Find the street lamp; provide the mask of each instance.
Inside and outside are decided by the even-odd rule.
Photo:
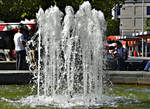
[[[144,0],[142,0],[142,36],[144,33]],[[144,56],[144,39],[142,37],[142,56]]]
[[[142,0],[142,34],[144,31],[144,0]]]

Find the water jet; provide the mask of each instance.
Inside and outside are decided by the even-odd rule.
[[[34,72],[36,79],[36,85],[19,85],[0,85],[0,107],[4,108],[22,108],[35,109],[64,108],[103,108],[126,108],[126,109],[133,108],[149,107],[149,92],[150,87],[141,86],[118,86],[112,85],[112,83],[110,87],[105,87],[102,80],[103,74],[103,43],[104,33],[106,29],[106,25],[104,17],[102,12],[91,8],[90,2],[84,2],[76,13],[73,10],[72,6],[67,6],[65,10],[66,11],[65,15],[61,12],[57,6],[52,6],[44,12],[41,8],[37,14],[37,18],[39,26],[38,35],[39,33],[38,54],[39,59],[38,62],[38,69]]]
[[[103,40],[105,29],[106,29],[105,20],[102,12],[91,8],[90,2],[84,2],[80,7],[78,11],[74,14],[73,8],[70,6],[65,7],[66,15],[61,12],[58,7],[55,6],[51,7],[44,12],[41,8],[37,14],[37,17],[39,25],[39,53],[38,84],[38,96],[43,96],[52,98],[54,103],[55,101],[58,104],[66,105],[67,103],[75,105],[92,105],[96,104],[101,103],[102,99],[102,93],[103,89],[102,85],[102,81],[103,69],[102,71],[103,64],[103,60],[102,56],[103,50]],[[59,97],[61,97],[66,104],[59,103]],[[41,48],[42,45],[42,50]]]

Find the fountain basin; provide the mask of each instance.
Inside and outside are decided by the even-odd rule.
[[[31,81],[33,77],[33,75],[31,71],[23,70],[0,70],[0,83],[1,85],[12,84],[26,84],[31,83]]]
[[[107,79],[108,79],[114,84],[129,84],[144,85],[150,85],[150,73],[145,71],[107,71],[105,74]]]
[[[105,103],[100,105],[97,107],[87,107],[77,106],[72,108],[77,109],[84,109],[82,108],[91,109],[131,109],[129,108],[138,109],[148,109],[150,106],[149,107],[150,96],[149,98],[150,92],[150,86],[146,86],[130,85],[114,85],[107,87],[104,92],[104,96],[106,97],[106,101]],[[53,109],[60,108],[60,107],[53,107],[53,105],[47,105],[49,104],[42,105],[37,103],[35,103],[39,101],[34,101],[33,98],[36,97],[36,91],[33,87],[33,85],[0,85],[0,108],[5,109],[11,108],[12,109],[19,109],[17,108],[26,109]],[[63,109],[63,107],[62,106],[61,109]],[[69,107],[67,108],[69,109]]]
[[[107,71],[106,73],[105,71],[106,78],[110,80],[113,84],[128,84],[145,85],[150,85],[150,74],[149,72],[141,71]],[[10,84],[27,84],[32,82],[33,75],[31,71],[25,70],[0,70],[0,83],[1,85]]]

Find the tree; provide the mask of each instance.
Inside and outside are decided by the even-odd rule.
[[[110,19],[108,20],[107,21],[107,29],[106,34],[107,36],[112,35],[119,35],[119,27],[120,23],[119,20],[115,19]]]
[[[25,18],[30,19],[35,18],[35,14],[38,10],[41,5],[41,1],[39,0],[1,0],[0,5],[0,16],[1,20],[5,21],[6,22],[20,21],[21,20]]]
[[[147,19],[146,22],[146,28],[145,26],[144,31],[150,31],[150,19]]]
[[[98,9],[96,10],[101,10],[104,14],[106,20],[111,19],[112,18],[112,14],[111,13],[113,7],[115,6],[119,6],[119,7],[123,4],[125,0],[92,0],[92,4],[93,8]]]
[[[34,19],[36,18],[36,14],[38,11],[40,7],[44,9],[45,10],[52,5],[57,5],[60,9],[60,10],[64,12],[65,7],[69,5],[73,7],[76,12],[79,8],[79,4],[80,5],[86,0],[0,0],[0,20],[2,20],[6,22],[17,22],[26,18],[29,19]],[[119,4],[123,3],[124,0],[88,0],[91,4],[93,9],[94,7],[97,10],[101,10],[104,14],[105,17],[107,21],[112,17],[111,13],[111,9],[117,4]],[[109,22],[108,24],[110,24]]]

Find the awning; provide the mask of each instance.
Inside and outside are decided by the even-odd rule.
[[[109,41],[117,41],[120,40],[116,38],[121,36],[107,36],[106,40]]]
[[[150,34],[148,35],[139,35],[139,38],[145,38],[143,39],[150,38]]]
[[[141,40],[142,38],[145,39],[150,38],[150,31],[145,31],[143,34],[142,32],[137,35]]]
[[[116,38],[119,40],[130,41],[135,41],[140,40],[140,38],[135,36],[121,36]]]
[[[10,31],[12,30],[15,31],[19,29],[17,28],[21,25],[27,29],[27,30],[31,30],[31,29],[35,31],[36,29],[36,23],[34,22],[21,22],[19,23],[0,23],[0,31]]]

